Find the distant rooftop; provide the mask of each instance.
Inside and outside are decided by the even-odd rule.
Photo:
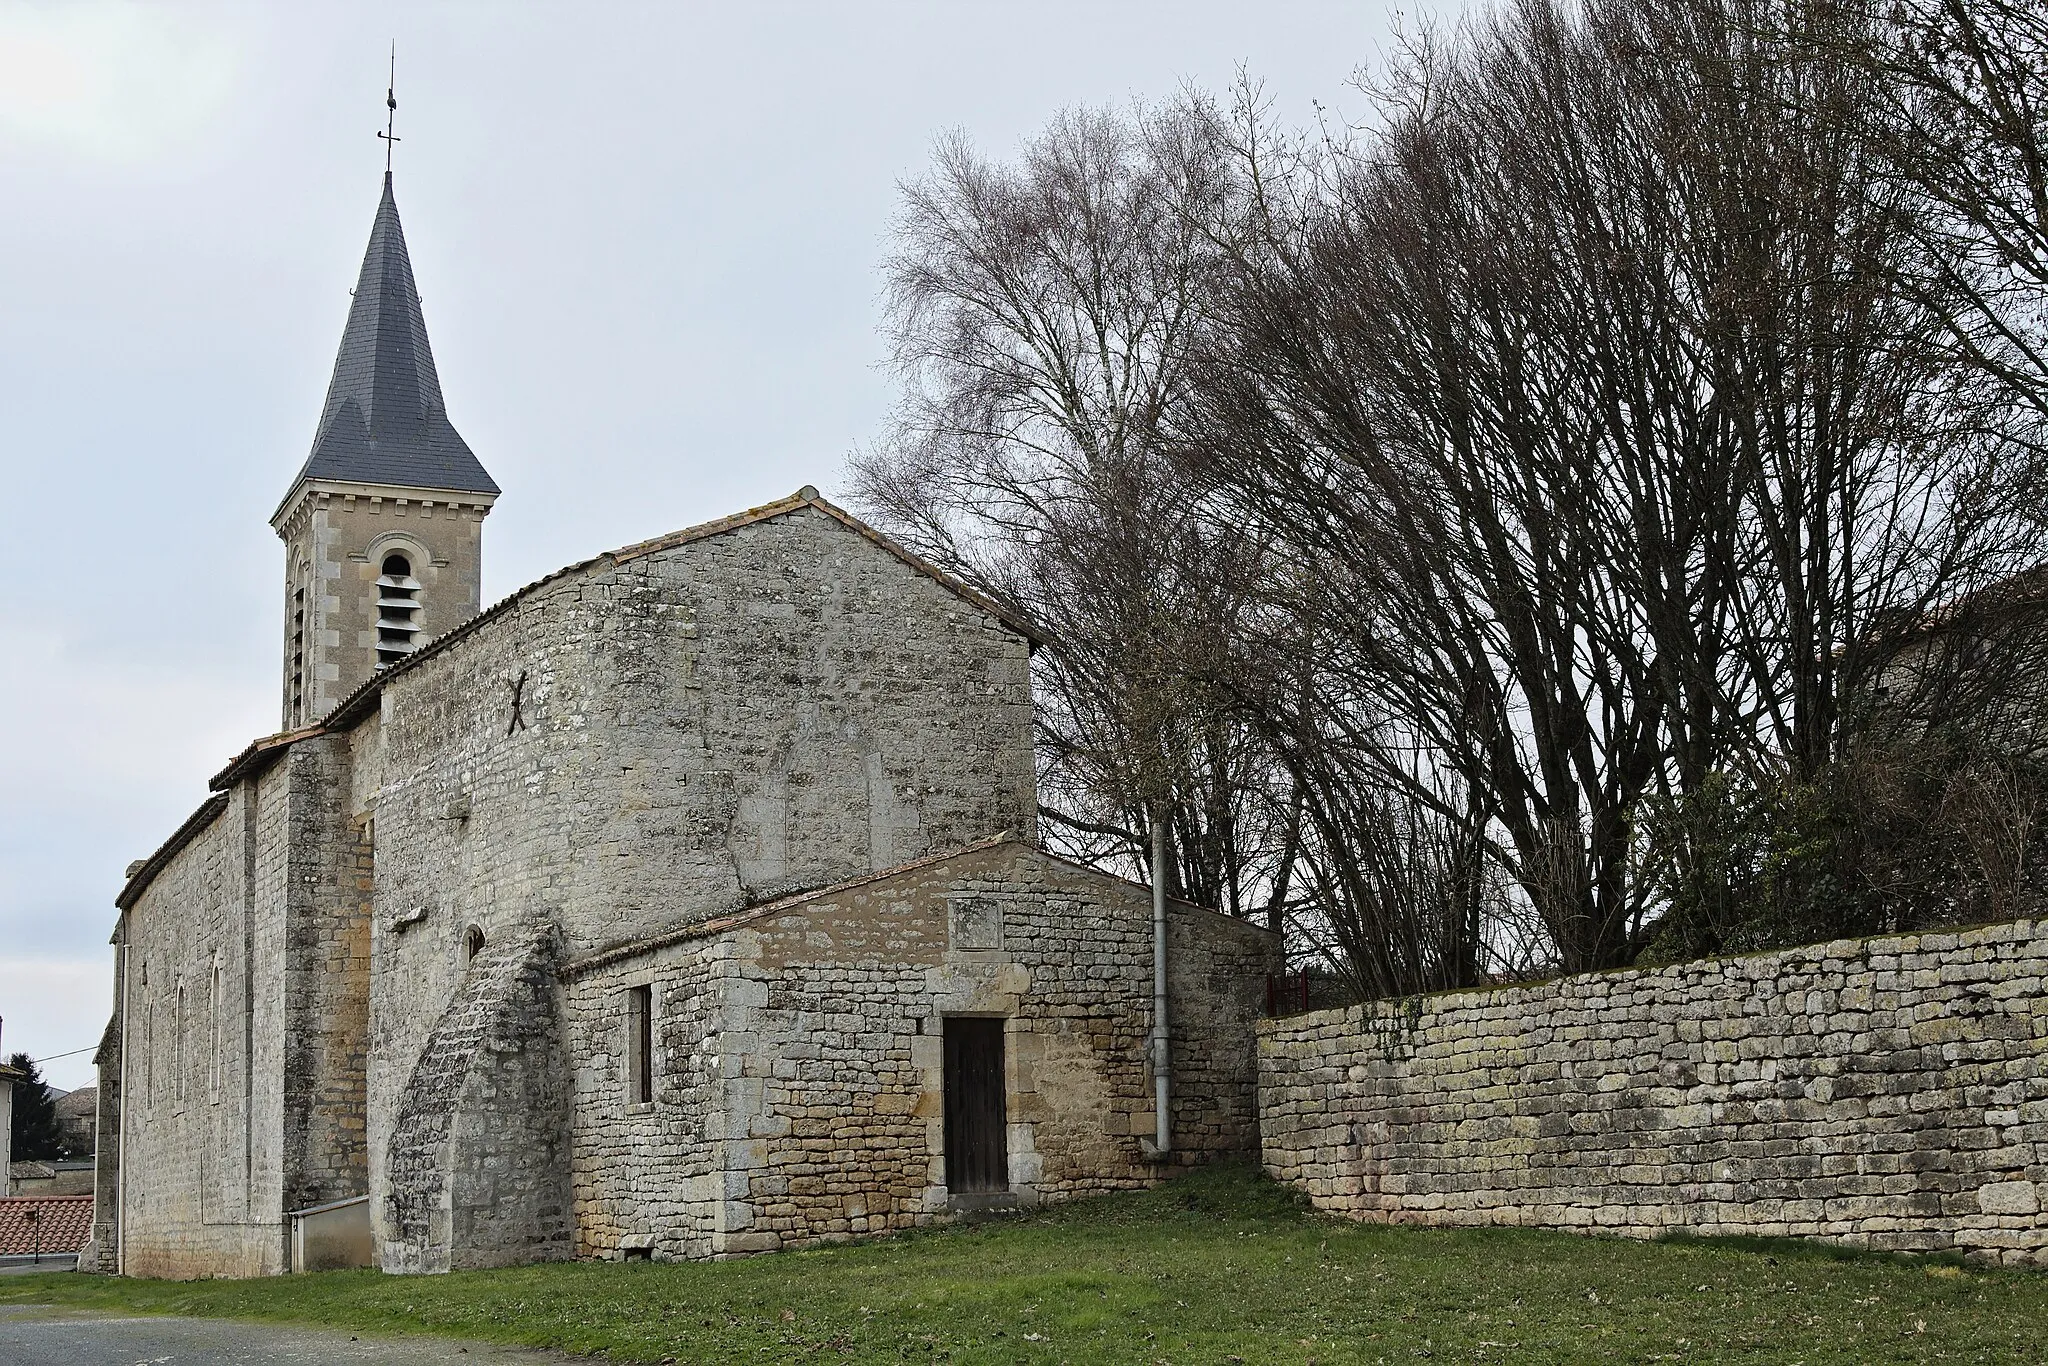
[[[39,1251],[45,1254],[72,1254],[78,1252],[92,1234],[93,1197],[88,1195],[71,1196],[33,1196],[0,1198],[0,1256],[24,1256]]]

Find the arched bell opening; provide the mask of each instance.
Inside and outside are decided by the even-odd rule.
[[[411,559],[406,554],[392,553],[383,559],[376,585],[378,589],[376,633],[377,667],[383,668],[402,660],[416,648],[419,634],[422,584],[414,577]]]

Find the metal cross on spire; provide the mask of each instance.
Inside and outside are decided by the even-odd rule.
[[[386,141],[387,167],[387,176],[392,171],[392,148],[396,141],[403,140],[395,134],[395,112],[397,105],[395,98],[395,41],[391,48],[389,82],[387,88],[387,129],[379,132],[378,136]]]

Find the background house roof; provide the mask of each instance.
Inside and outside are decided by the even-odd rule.
[[[0,1256],[27,1255],[35,1252],[68,1254],[78,1252],[89,1238],[92,1229],[93,1197],[89,1195],[67,1196],[33,1196],[0,1198]]]

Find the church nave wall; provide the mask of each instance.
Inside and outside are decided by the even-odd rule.
[[[368,793],[375,835],[369,1154],[373,1195],[380,1191],[397,1102],[438,1012],[461,986],[472,928],[492,944],[545,923],[557,926],[571,955],[732,911],[799,881],[828,881],[1034,820],[1027,651],[1023,639],[824,513],[802,508],[783,517],[647,553],[623,552],[535,587],[461,640],[387,681],[371,742],[382,781]],[[772,868],[759,857],[769,825],[780,852]]]
[[[123,1268],[130,1274],[171,1277],[263,1273],[281,1269],[282,1237],[274,1184],[276,1095],[273,1042],[282,1032],[260,1033],[253,1027],[282,995],[274,937],[262,919],[276,905],[262,879],[278,865],[262,856],[285,844],[281,783],[245,782],[208,803],[217,813],[159,871],[124,914],[120,932],[127,958],[117,1125],[122,1174],[119,1192]]]

